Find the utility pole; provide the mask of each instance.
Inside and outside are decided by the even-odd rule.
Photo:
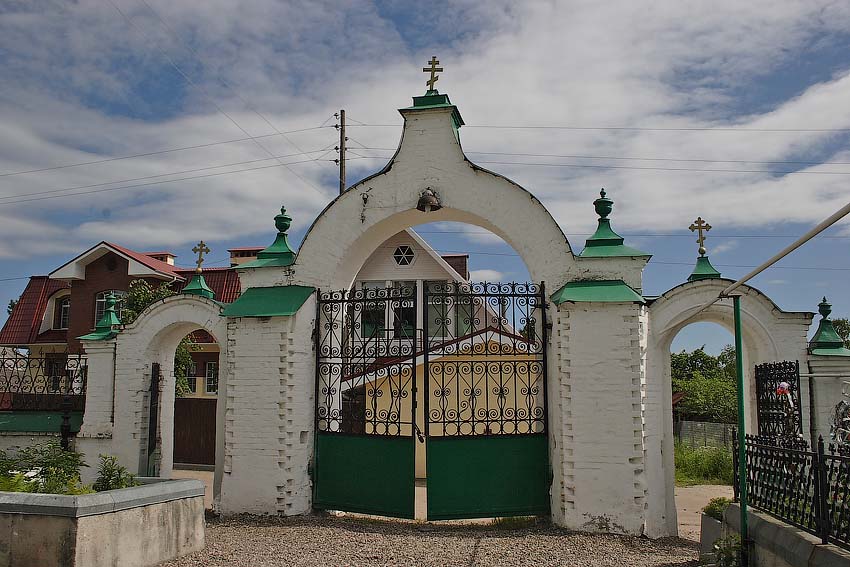
[[[339,193],[341,194],[345,191],[346,187],[345,154],[347,138],[345,132],[345,110],[341,109],[338,114],[334,116],[339,119],[339,123],[337,125],[340,135],[340,140],[337,148],[339,155],[337,162],[339,166]]]

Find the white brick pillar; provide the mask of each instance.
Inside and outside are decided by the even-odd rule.
[[[559,373],[550,377],[559,394],[549,422],[557,423],[555,445],[560,441],[559,459],[553,462],[556,483],[560,477],[560,486],[552,489],[560,493],[559,509],[553,510],[553,519],[566,527],[588,531],[641,534],[644,526],[645,488],[642,407],[643,372],[640,323],[643,306],[631,303],[564,303],[559,306],[553,340],[557,341]]]
[[[78,437],[111,437],[114,406],[115,368],[115,352],[116,344],[114,339],[105,341],[83,341],[87,362],[86,395],[83,422]]]

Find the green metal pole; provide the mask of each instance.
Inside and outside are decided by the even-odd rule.
[[[738,423],[738,474],[739,484],[741,540],[741,559],[743,567],[748,566],[748,498],[746,478],[745,428],[744,377],[741,318],[740,295],[733,295],[733,300],[737,385]]]

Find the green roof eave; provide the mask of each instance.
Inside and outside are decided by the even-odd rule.
[[[721,277],[721,273],[713,267],[709,260],[708,256],[699,256],[693,271],[686,280],[690,281],[694,281],[708,279],[719,278]]]
[[[579,257],[585,258],[620,257],[640,257],[649,258],[653,255],[622,244],[614,245],[590,245],[589,242],[579,255]]]
[[[810,350],[811,355],[824,356],[829,356],[850,357],[850,349],[843,347],[833,347],[829,348],[814,348]]]
[[[294,262],[295,259],[294,254],[290,257],[284,256],[272,258],[262,258],[236,266],[236,270],[240,270],[246,268],[282,267],[291,266]]]
[[[110,329],[106,330],[95,330],[94,332],[81,336],[77,337],[78,340],[87,341],[98,341],[109,340],[116,337],[118,335],[118,331]]]
[[[205,297],[209,299],[214,299],[214,291],[209,287],[201,273],[196,273],[189,282],[183,289],[181,293],[189,295],[195,295]]]
[[[290,316],[295,314],[315,290],[314,287],[294,285],[288,286],[260,287],[246,289],[233,303],[226,306],[221,315],[225,317],[257,317]]]
[[[452,118],[455,131],[465,124],[461,116],[457,107],[451,103],[447,94],[441,94],[436,91],[428,91],[425,96],[413,97],[414,106],[398,109],[402,114],[406,111],[411,111],[432,109],[441,108],[448,108],[452,109]]]
[[[566,302],[600,302],[623,303],[645,303],[644,298],[622,280],[581,280],[567,283],[551,296],[552,301],[557,305]]]

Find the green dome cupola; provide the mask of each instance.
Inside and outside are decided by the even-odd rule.
[[[833,321],[828,318],[832,311],[832,307],[825,297],[818,306],[821,317],[817,330],[809,343],[809,349],[812,355],[850,357],[850,349],[846,348],[844,340],[839,336],[834,327]]]
[[[274,217],[276,227],[278,232],[274,242],[268,247],[261,251],[257,255],[257,260],[241,265],[240,268],[279,267],[291,266],[294,262],[296,254],[291,247],[288,241],[288,231],[291,225],[292,219],[286,212],[286,208],[282,206],[279,214]]]
[[[687,281],[695,281],[707,279],[721,278],[721,273],[714,268],[706,254],[705,241],[705,237],[704,233],[709,231],[712,227],[699,216],[690,226],[688,230],[698,232],[698,237],[697,242],[699,245],[698,251],[699,255],[696,264],[692,273],[688,276]]]

